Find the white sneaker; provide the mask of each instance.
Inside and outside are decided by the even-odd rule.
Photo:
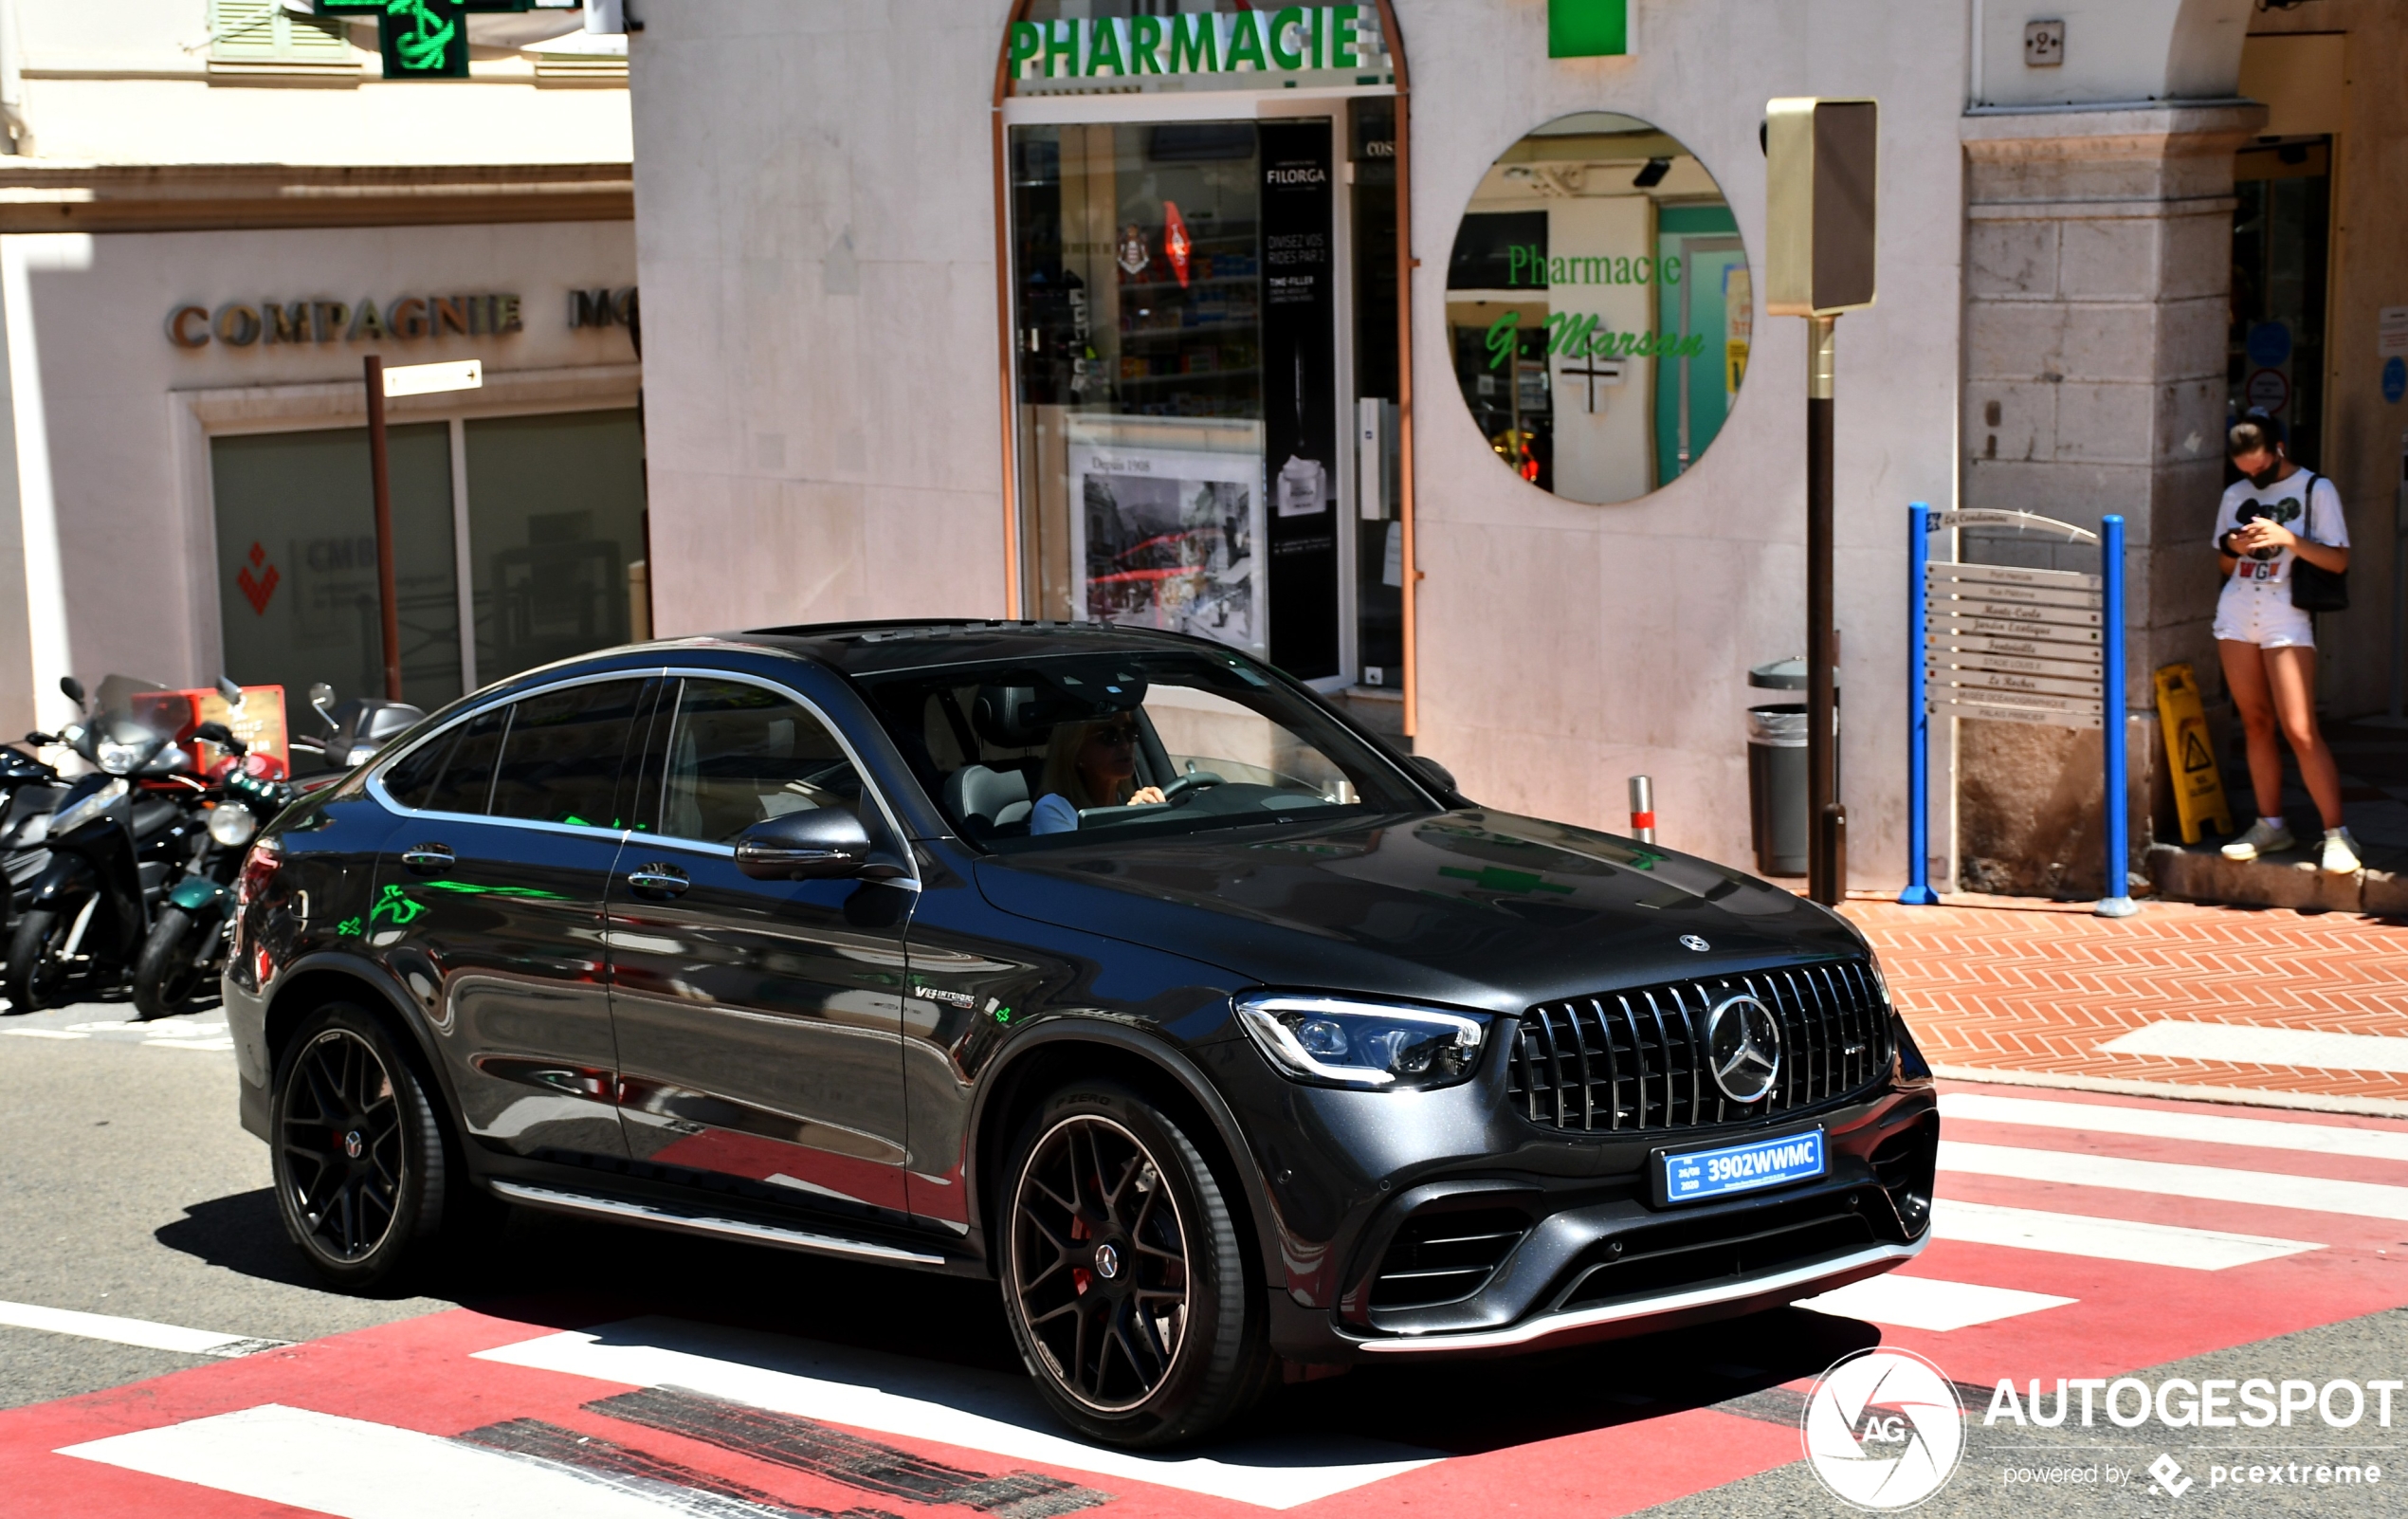
[[[2262,854],[2287,851],[2295,847],[2295,839],[2283,821],[2261,816],[2239,837],[2222,847],[2221,852],[2228,859],[2244,862],[2257,859]]]
[[[2362,861],[2354,839],[2344,827],[2325,831],[2322,849],[2321,869],[2325,873],[2343,874],[2354,873],[2362,869]]]

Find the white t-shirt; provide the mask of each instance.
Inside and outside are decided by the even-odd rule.
[[[2213,540],[2220,546],[2225,534],[2253,521],[2267,518],[2303,538],[2325,546],[2347,547],[2349,542],[2344,513],[2338,491],[2329,480],[2303,467],[2271,486],[2259,487],[2244,478],[2228,488],[2221,501]],[[2241,558],[2232,578],[2279,586],[2288,584],[2289,567],[2295,556],[2289,547],[2263,550]]]

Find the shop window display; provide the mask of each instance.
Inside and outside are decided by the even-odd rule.
[[[1601,504],[1633,500],[1678,478],[1702,457],[1725,422],[1742,383],[1752,337],[1753,282],[1734,217],[1710,174],[1680,142],[1635,118],[1582,112],[1549,122],[1514,143],[1486,173],[1459,227],[1449,265],[1447,305],[1452,360],[1462,394],[1482,435],[1505,467],[1539,487],[1574,501]]]

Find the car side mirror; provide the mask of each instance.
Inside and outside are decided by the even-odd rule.
[[[737,867],[748,877],[759,880],[835,879],[859,876],[871,862],[871,841],[858,817],[839,807],[822,807],[781,814],[752,826],[739,836],[735,847]]]
[[[1421,778],[1448,793],[1456,793],[1458,789],[1455,778],[1448,769],[1434,760],[1425,756],[1409,756],[1409,763]]]

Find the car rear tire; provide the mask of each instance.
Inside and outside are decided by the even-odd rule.
[[[279,1211],[288,1234],[324,1280],[352,1290],[376,1287],[422,1262],[444,1222],[447,1188],[455,1184],[437,1106],[385,1026],[357,1005],[330,1003],[312,1013],[283,1052],[271,1095],[270,1136],[272,1169]]]
[[[1007,1162],[1005,1206],[998,1232],[1007,1318],[1030,1374],[1056,1414],[1088,1438],[1125,1449],[1154,1448],[1195,1438],[1244,1411],[1264,1390],[1272,1360],[1246,1267],[1246,1247],[1222,1184],[1179,1123],[1138,1093],[1111,1082],[1074,1083],[1049,1096],[1024,1128]]]

